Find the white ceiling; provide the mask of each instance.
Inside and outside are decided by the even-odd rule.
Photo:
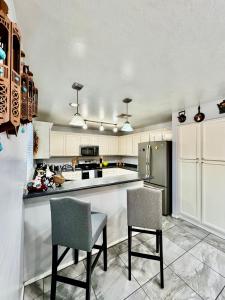
[[[67,104],[75,99],[75,93],[70,87],[75,80],[85,85],[80,94],[80,103],[81,112],[85,118],[115,122],[117,114],[126,111],[121,99],[129,96],[133,101],[130,106],[131,122],[136,127],[170,120],[172,111],[188,106],[225,97],[225,0],[94,0],[14,0],[18,22],[22,30],[24,49],[27,56],[26,60],[33,70],[40,95],[40,119],[51,121],[58,124],[68,124],[73,111]]]

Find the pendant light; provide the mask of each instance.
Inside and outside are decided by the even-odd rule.
[[[79,83],[77,83],[75,82],[72,86],[72,88],[76,90],[77,92],[77,110],[75,114],[72,118],[69,124],[73,126],[82,127],[85,125],[84,119],[83,118],[79,112],[79,106],[78,95],[79,91],[83,88],[83,85]]]
[[[129,121],[128,120],[128,104],[133,100],[129,98],[125,98],[123,101],[126,105],[126,120],[123,125],[121,129],[121,131],[128,132],[132,132],[133,130],[133,129]]]

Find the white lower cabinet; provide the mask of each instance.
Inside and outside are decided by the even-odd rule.
[[[179,187],[180,193],[179,191],[180,201],[180,207],[181,213],[187,216],[196,220],[200,220],[200,200],[198,187],[199,177],[199,163],[196,161],[190,161],[181,160],[179,163],[180,176],[179,177]]]
[[[202,223],[213,228],[223,234],[225,234],[225,164],[219,164],[207,162],[203,162],[202,167]]]

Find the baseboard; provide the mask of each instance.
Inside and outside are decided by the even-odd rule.
[[[179,218],[180,218],[193,224],[194,225],[195,225],[215,235],[217,235],[217,236],[222,238],[225,239],[225,232],[219,230],[214,228],[214,227],[209,225],[200,223],[200,222],[193,219],[183,214],[180,214]]]

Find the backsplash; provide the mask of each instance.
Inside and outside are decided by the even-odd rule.
[[[57,165],[66,164],[71,164],[72,160],[74,157],[70,156],[72,157],[53,157],[49,159],[40,159],[35,161],[37,165],[37,163],[44,163]],[[103,160],[105,161],[109,161],[109,163],[116,163],[117,161],[121,161],[125,163],[136,165],[138,164],[138,158],[136,157],[132,157],[114,156],[103,156]],[[80,158],[80,162],[81,161],[87,160],[84,158]],[[92,159],[95,160],[95,158]]]

